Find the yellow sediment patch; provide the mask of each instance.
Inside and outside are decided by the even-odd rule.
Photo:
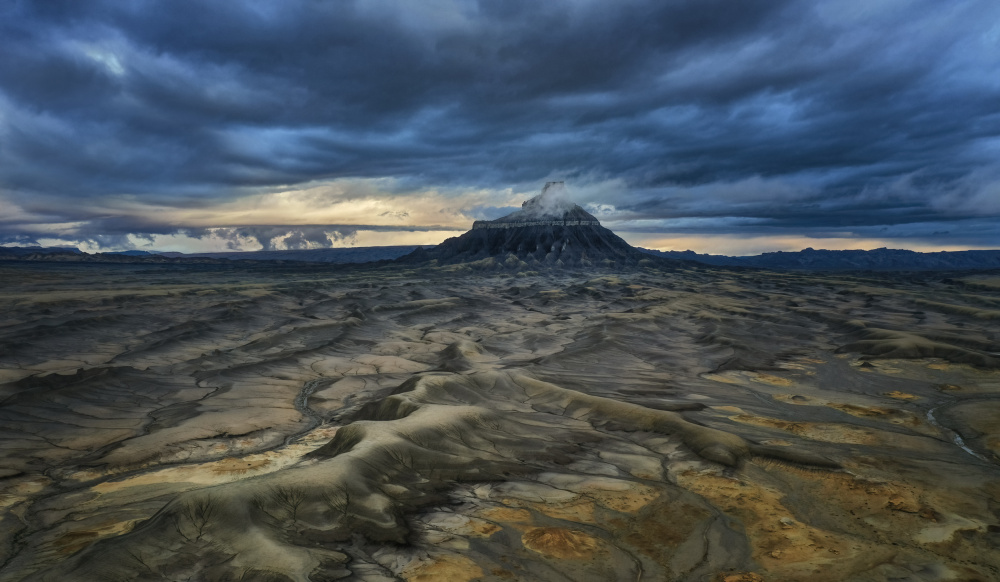
[[[543,527],[541,528],[531,528],[522,535],[522,544],[527,548],[546,557],[577,560],[587,558],[594,558],[607,552],[602,541],[581,531],[552,527]]]
[[[704,508],[675,500],[665,500],[659,499],[630,519],[613,518],[606,521],[607,531],[617,539],[631,546],[660,564],[668,564],[674,556],[674,551],[694,534],[699,524],[704,522],[710,515]]]
[[[482,518],[499,523],[527,523],[532,521],[531,513],[528,510],[504,507],[492,507],[482,510],[479,514]]]
[[[892,359],[878,360],[876,368],[868,369],[873,373],[884,374],[911,379],[918,381],[925,381],[929,379],[938,383],[938,389],[942,385],[954,385],[971,392],[991,392],[1000,389],[1000,369],[992,369],[978,368],[968,364],[960,364],[945,362],[937,358],[925,358],[906,360]]]
[[[469,536],[487,538],[502,529],[499,526],[488,521],[472,518],[470,518],[469,522],[466,526],[465,531],[467,531]]]
[[[242,474],[254,470],[260,469],[268,465],[273,461],[265,457],[260,457],[243,459],[230,457],[213,463],[211,469],[213,472],[222,474],[227,473],[235,473]]]
[[[861,550],[871,552],[871,548],[861,548],[855,541],[845,536],[813,527],[792,518],[792,512],[781,503],[783,493],[750,481],[727,478],[713,472],[686,471],[678,475],[678,484],[704,497],[725,512],[740,518],[744,525],[752,548],[753,557],[770,575],[769,579],[786,580],[842,581],[850,571],[851,563]],[[886,555],[892,555],[888,549]]]
[[[944,497],[914,485],[897,481],[875,481],[840,473],[819,476],[802,471],[800,475],[812,482],[815,496],[822,499],[870,525],[898,537],[905,537],[909,532],[920,531],[945,521],[944,514],[951,515],[957,523],[964,519],[948,512],[945,508],[952,501],[950,492],[944,491]]]
[[[592,524],[596,523],[595,514],[596,506],[594,502],[583,498],[578,497],[570,501],[558,503],[545,502],[539,503],[534,503],[511,499],[503,499],[504,503],[509,504],[520,503],[550,517],[580,523]]]
[[[730,406],[714,406],[710,407],[711,409],[723,412],[731,413],[736,414],[746,414],[744,410],[736,406]]]
[[[404,580],[408,582],[439,582],[443,580],[450,582],[468,582],[484,575],[484,571],[472,560],[463,556],[450,554],[430,558],[426,560],[412,562],[405,568],[401,574]]]
[[[915,400],[920,397],[907,393],[896,390],[883,394],[888,397],[900,400],[906,400],[904,401]]]
[[[757,373],[751,376],[751,380],[755,382],[762,383],[774,386],[787,387],[794,383],[790,380],[769,374]]]
[[[727,384],[744,384],[748,381],[778,387],[789,387],[793,385],[793,381],[785,378],[770,374],[756,372],[732,370],[718,373],[711,373],[701,374],[703,378]]]
[[[121,480],[103,482],[93,486],[92,491],[102,494],[109,494],[135,487],[168,483],[188,483],[196,485],[213,485],[240,479],[244,476],[272,472],[288,463],[277,464],[267,459],[254,459],[248,463],[240,459],[223,459],[225,460],[200,464],[169,467],[141,474]],[[241,470],[235,468],[242,463]]]
[[[321,446],[330,440],[336,432],[337,427],[321,427],[309,433],[296,443],[280,449],[238,457],[229,457],[216,461],[195,464],[172,466],[156,469],[124,479],[100,483],[92,487],[93,491],[102,494],[112,493],[133,487],[169,483],[188,483],[196,485],[213,485],[242,479],[248,477],[273,472],[299,461],[303,455]],[[72,477],[77,480],[84,481],[99,478],[101,475],[91,471],[81,471]]]
[[[448,512],[428,514],[425,518],[426,523],[431,529],[456,535],[483,538],[488,538],[502,528],[488,520]]]
[[[806,357],[800,357],[794,359],[782,362],[781,366],[783,369],[790,370],[804,371],[810,375],[814,374],[813,370],[816,366],[826,364],[826,360]]]
[[[853,444],[873,444],[876,440],[874,434],[866,430],[833,423],[792,422],[773,418],[748,415],[744,414],[728,417],[732,420],[745,424],[779,429],[808,439],[826,442]]]
[[[795,362],[786,362],[782,364],[782,368],[786,370],[792,370],[799,371],[808,375],[813,375],[816,373],[812,370],[813,366],[805,363]]]
[[[26,479],[18,478],[0,489],[0,508],[5,510],[21,502],[26,500],[36,493],[40,492],[53,482],[47,477],[39,476]],[[3,519],[8,514],[0,514],[0,523]]]
[[[831,403],[825,404],[829,407],[833,408],[860,418],[876,418],[890,415],[898,413],[898,410],[880,407],[872,407],[862,406],[844,403]]]
[[[890,359],[880,359],[876,361],[859,359],[849,364],[857,371],[867,373],[877,373],[887,375],[895,375],[904,374],[906,366],[913,361]],[[841,355],[836,356],[841,358]]]
[[[118,535],[129,532],[138,520],[130,520],[128,521],[110,521],[87,530],[71,531],[60,536],[53,543],[59,553],[66,555],[73,554],[88,546],[99,539],[114,535]]]
[[[987,524],[971,516],[963,515],[969,508],[954,498],[954,492],[947,490],[932,491],[915,484],[898,481],[872,480],[846,473],[829,473],[782,467],[781,472],[799,481],[797,495],[822,500],[835,524],[837,520],[851,521],[879,531],[878,537],[863,540],[846,532],[852,528],[841,526],[825,531],[799,521],[783,504],[783,492],[745,478],[739,480],[726,478],[715,472],[688,471],[678,475],[678,484],[703,496],[726,513],[739,517],[744,524],[755,560],[764,568],[767,580],[794,581],[802,580],[833,581],[848,579],[898,554],[900,546],[912,541],[921,544],[955,543],[957,533],[963,531],[983,531]]]
[[[911,427],[920,427],[924,425],[923,419],[914,414],[907,411],[891,408],[871,406],[864,406],[845,403],[827,403],[828,406],[859,418],[868,418],[885,421],[897,425],[905,425]],[[938,431],[927,427],[927,431],[921,431],[929,434],[937,434]]]
[[[817,401],[816,399],[797,394],[773,394],[772,398],[778,401],[795,405],[813,405],[822,404],[824,401]]]
[[[576,494],[569,499],[557,500],[550,499],[539,502],[519,498],[509,497],[501,500],[507,506],[530,508],[549,517],[580,523],[591,524],[598,523],[595,514],[599,507],[621,513],[634,514],[659,497],[659,491],[653,487],[634,482],[619,480],[608,480],[599,484],[587,485],[574,490]],[[493,509],[490,514],[481,514],[484,518],[502,522],[515,520],[504,518],[499,509]],[[529,517],[518,521],[524,522],[531,521]],[[510,508],[504,511],[515,511]]]
[[[608,452],[601,451],[598,456],[603,460],[614,465],[636,477],[643,479],[654,480],[662,480],[664,476],[661,462],[659,458],[643,455],[639,455]]]
[[[634,483],[630,483],[630,487],[624,491],[616,491],[607,489],[589,488],[585,491],[586,495],[608,509],[622,513],[636,513],[655,499],[659,497],[659,492],[653,487]]]

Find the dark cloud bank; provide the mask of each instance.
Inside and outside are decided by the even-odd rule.
[[[532,189],[553,176],[578,184],[615,184],[588,192],[589,201],[609,204],[605,219],[629,221],[637,230],[900,237],[975,247],[1000,245],[1000,6],[992,0],[922,1],[891,3],[777,0],[476,2],[234,2],[93,0],[2,3],[0,15],[0,202],[8,207],[0,218],[1,241],[27,241],[61,232],[37,225],[75,223],[75,236],[121,245],[125,234],[173,233],[186,226],[105,210],[108,198],[161,207],[211,208],[253,192],[339,178],[391,178],[402,209],[411,189]],[[326,244],[350,233],[334,229],[300,229],[301,244]],[[263,239],[272,240],[266,227],[256,227]]]

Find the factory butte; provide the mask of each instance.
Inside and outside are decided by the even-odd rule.
[[[564,182],[547,182],[541,194],[524,202],[521,209],[498,219],[475,222],[471,230],[458,237],[450,238],[432,249],[419,249],[400,260],[407,262],[421,262],[432,261],[442,265],[465,263],[486,267],[501,266],[512,268],[523,267],[620,267],[638,265],[641,261],[654,263],[655,259],[633,247],[609,230],[601,225],[597,218],[569,199]]]

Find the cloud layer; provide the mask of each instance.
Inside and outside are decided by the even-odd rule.
[[[156,235],[201,234],[214,227],[256,228],[258,244],[338,244],[337,233],[359,224],[378,229],[456,230],[534,194],[547,179],[566,179],[580,201],[603,210],[605,222],[638,232],[874,238],[975,247],[1000,245],[1000,5],[990,0],[923,1],[781,0],[470,2],[460,0],[320,2],[308,0],[224,2],[96,0],[4,3],[0,15],[0,242],[58,239],[124,247]],[[327,231],[298,228],[290,235],[267,234],[270,227],[328,224]]]

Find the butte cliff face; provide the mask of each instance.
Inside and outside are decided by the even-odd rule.
[[[524,202],[521,209],[496,220],[475,222],[472,229],[461,236],[448,239],[436,247],[429,249],[420,249],[400,260],[408,262],[435,261],[439,264],[478,263],[482,265],[542,267],[584,267],[597,266],[612,267],[636,265],[643,260],[650,261],[650,256],[636,249],[605,227],[592,215],[568,199],[563,182],[548,182],[540,195]]]

